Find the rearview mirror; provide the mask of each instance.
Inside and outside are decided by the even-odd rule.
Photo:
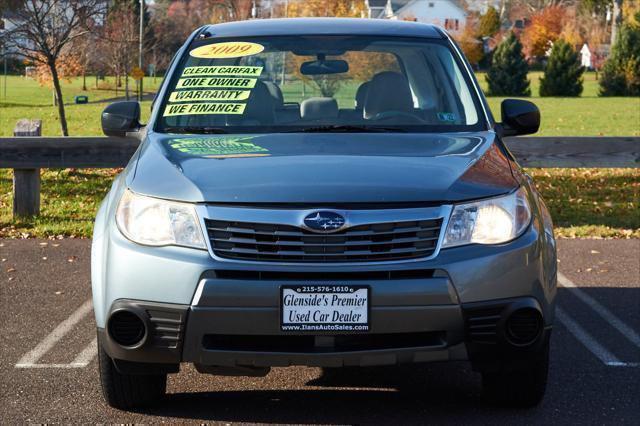
[[[349,70],[349,66],[347,62],[343,60],[330,60],[320,59],[317,60],[305,62],[301,65],[300,69],[301,75],[318,75],[333,74],[344,73]]]
[[[501,103],[502,121],[502,136],[511,136],[532,134],[537,132],[540,126],[540,112],[536,105],[529,101],[514,99],[506,99]]]
[[[102,111],[101,122],[103,133],[108,136],[126,137],[128,133],[136,132],[142,127],[139,122],[141,114],[139,103],[134,101],[123,101],[114,103],[109,105]]]

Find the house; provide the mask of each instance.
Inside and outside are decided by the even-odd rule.
[[[581,65],[587,69],[592,69],[592,54],[587,44],[585,43],[582,47],[580,51],[581,59]]]
[[[10,11],[5,11],[0,17],[0,41],[5,42],[0,44],[0,46],[4,46],[4,48],[8,50],[4,52],[0,52],[0,55],[6,54],[9,57],[23,57],[12,49],[13,44],[28,45],[31,44],[22,38],[18,38],[12,35],[11,32],[23,24],[23,20],[16,14]],[[7,37],[7,40],[3,40],[3,37]],[[12,38],[8,39],[11,34]],[[18,43],[12,43],[9,41],[16,42]],[[8,44],[11,47],[7,47]]]
[[[367,18],[381,19],[386,18],[388,0],[365,0],[365,6],[367,10]]]
[[[438,25],[453,33],[463,30],[466,20],[466,13],[460,1],[456,0],[366,0],[366,5],[369,11],[369,17],[374,18],[378,18],[404,20],[408,20]]]
[[[503,5],[503,0],[467,0],[466,3],[468,10],[472,12],[477,12],[482,15],[486,13],[489,8],[493,6],[499,13]]]

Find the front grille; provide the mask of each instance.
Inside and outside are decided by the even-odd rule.
[[[311,262],[352,262],[400,260],[427,257],[435,253],[442,223],[442,219],[359,225],[331,234],[319,234],[294,226],[287,225],[213,220],[207,219],[205,223],[214,253],[221,258],[258,261]]]

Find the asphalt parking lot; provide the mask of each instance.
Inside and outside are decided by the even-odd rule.
[[[201,375],[186,365],[179,374],[170,376],[167,399],[158,407],[133,413],[110,409],[102,401],[98,380],[94,325],[90,302],[90,240],[0,240],[0,334],[3,344],[0,353],[0,419],[5,424],[65,422],[108,423],[213,422],[358,424],[369,423],[537,423],[637,424],[640,412],[640,240],[559,240],[560,272],[559,315],[552,340],[552,356],[550,382],[545,399],[538,408],[527,410],[510,410],[488,405],[480,397],[480,378],[464,363],[391,368],[374,372],[365,369],[333,373],[314,368],[276,368],[265,378],[230,378]]]

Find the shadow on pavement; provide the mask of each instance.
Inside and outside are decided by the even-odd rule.
[[[287,390],[260,390],[181,393],[168,395],[161,406],[138,412],[142,414],[188,419],[202,419],[228,422],[307,423],[335,424],[356,423],[412,423],[440,418],[444,420],[476,414],[501,411],[500,408],[490,406],[481,397],[479,375],[473,374],[466,363],[450,363],[415,367],[392,367],[374,370],[368,369],[323,370],[323,375],[306,383],[309,389]]]

